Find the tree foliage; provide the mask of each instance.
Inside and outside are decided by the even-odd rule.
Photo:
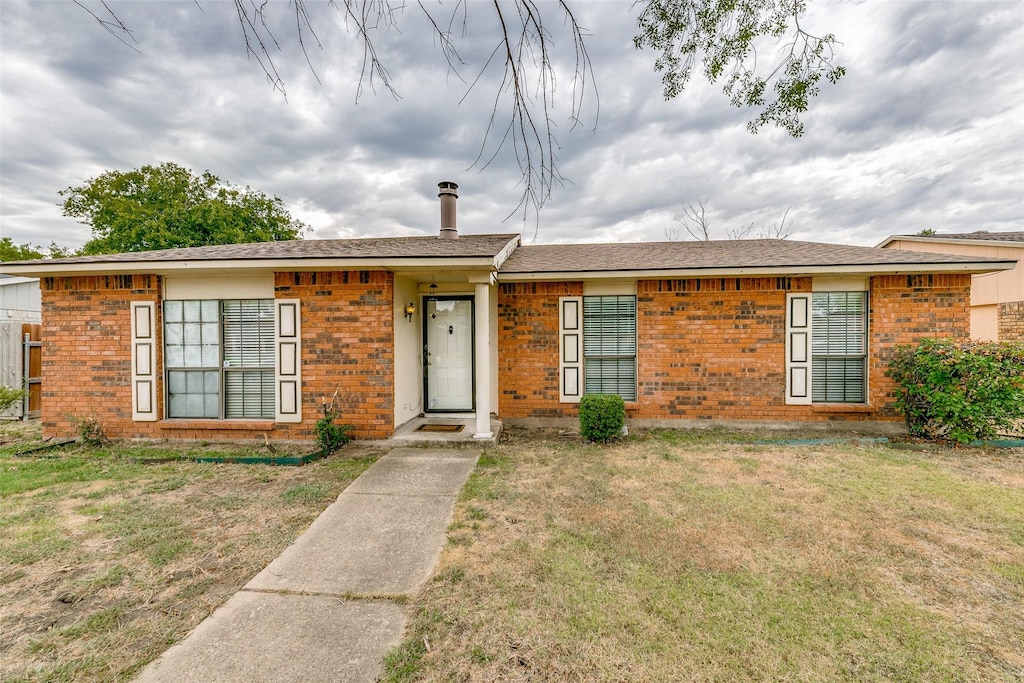
[[[47,248],[29,243],[22,245],[15,245],[10,237],[0,238],[0,261],[19,261],[70,256],[74,253],[71,249],[57,245],[54,241]]]
[[[4,237],[0,239],[0,261],[17,261],[41,259],[45,256],[40,247],[31,244],[15,245],[10,237]]]
[[[85,255],[130,252],[194,246],[289,240],[298,238],[305,226],[291,217],[280,198],[268,196],[260,192],[223,183],[218,177],[207,171],[199,175],[173,163],[164,163],[158,166],[149,165],[129,171],[108,171],[77,186],[61,190],[63,214],[91,226],[93,237],[78,252]]]
[[[715,83],[724,78],[724,90],[734,106],[761,110],[746,126],[753,134],[766,124],[777,125],[795,138],[805,131],[800,115],[808,109],[810,99],[818,94],[821,77],[834,84],[846,73],[845,67],[833,63],[836,38],[832,33],[816,37],[803,29],[799,21],[807,9],[804,0],[646,0],[639,16],[640,33],[634,39],[636,46],[661,52],[654,66],[661,73],[666,100],[678,96],[687,85],[698,61],[708,82]],[[758,44],[768,38],[783,44],[780,58],[766,75],[758,72]]]
[[[568,119],[574,128],[583,118],[586,103],[592,108],[596,127],[598,100],[588,46],[593,37],[580,25],[571,0],[542,3],[537,0],[493,0],[488,3],[453,2],[416,3],[445,60],[447,68],[472,89],[489,69],[502,70],[485,136],[474,164],[485,167],[509,144],[521,170],[522,197],[518,208],[540,210],[554,188],[566,181],[559,170],[554,105],[559,86],[555,55],[555,45],[569,45],[575,54]],[[747,125],[752,133],[767,124],[779,126],[795,137],[804,133],[800,115],[808,109],[811,98],[818,94],[821,78],[835,84],[845,73],[845,68],[833,63],[836,40],[832,33],[817,38],[803,29],[799,21],[806,11],[805,0],[637,0],[639,33],[634,38],[635,47],[659,52],[653,67],[662,73],[666,100],[682,94],[698,61],[710,83],[725,77],[725,90],[734,105],[760,111]],[[274,60],[284,40],[296,41],[312,70],[308,49],[323,48],[316,31],[329,28],[315,25],[305,0],[277,3],[233,0],[247,55],[262,69],[272,87],[285,94],[285,84]],[[364,52],[356,98],[368,87],[399,95],[375,40],[382,30],[401,31],[406,5],[372,0],[331,0]],[[472,12],[491,11],[495,21],[494,48],[483,64],[465,64],[458,43],[466,37]],[[105,2],[94,12],[80,3],[100,25],[131,48],[136,41],[131,31]],[[767,41],[784,44],[778,60],[771,60],[767,75],[757,71],[757,48]],[[292,36],[275,34],[274,26],[288,26]],[[281,13],[288,13],[286,22],[277,21]],[[463,79],[463,68],[475,73]]]

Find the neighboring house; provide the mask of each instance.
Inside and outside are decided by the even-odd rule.
[[[1024,341],[1024,265],[1011,270],[977,274],[972,277],[971,300],[971,337],[978,340]],[[1019,261],[1024,260],[1024,232],[994,232],[978,231],[973,233],[921,235],[899,235],[889,237],[878,246],[885,249],[904,250],[943,254],[989,257]]]
[[[315,240],[218,246],[4,264],[5,271],[42,277],[45,356],[44,430],[49,435],[73,434],[73,420],[92,416],[114,438],[311,439],[323,405],[337,392],[341,419],[354,425],[357,439],[384,439],[420,415],[473,415],[476,437],[489,437],[491,413],[506,421],[576,420],[579,397],[586,392],[615,392],[625,398],[630,419],[646,425],[667,421],[793,422],[862,421],[897,424],[893,383],[884,375],[895,345],[933,336],[967,337],[971,275],[1013,268],[1013,261],[778,240],[521,246],[518,234],[458,235],[455,229],[455,184],[440,186],[442,229],[439,237]]]
[[[18,403],[0,413],[0,419],[19,419],[38,415],[41,389],[36,372],[41,369],[38,344],[41,318],[41,292],[38,278],[16,277],[0,274],[0,385],[14,389],[30,388],[27,400]]]

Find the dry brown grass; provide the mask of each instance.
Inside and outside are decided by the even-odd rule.
[[[93,451],[68,449],[46,458],[14,458],[10,451],[33,438],[32,426],[5,425],[0,452],[3,500],[0,516],[0,652],[0,681],[123,681],[189,631],[275,557],[380,454],[374,450],[349,448],[325,460],[301,467],[200,464],[184,461],[142,465],[138,460],[176,455],[173,446],[130,446]]]
[[[654,433],[603,448],[513,431],[500,447],[485,455],[461,499],[437,575],[413,606],[416,616],[407,640],[388,660],[389,680],[462,681],[734,681],[738,680],[849,681],[1024,681],[1024,452],[975,450],[906,452],[879,446],[793,446],[733,444],[734,434]]]

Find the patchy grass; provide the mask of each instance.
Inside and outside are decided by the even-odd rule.
[[[500,446],[484,455],[463,492],[436,575],[410,606],[413,615],[406,641],[387,658],[385,681],[638,681],[981,681],[1024,681],[1024,455],[1021,451],[947,450],[908,452],[870,445],[756,445],[735,443],[736,434],[724,431],[647,433],[607,446],[588,446],[571,439],[544,439],[512,430]]]
[[[348,448],[329,458],[302,467],[202,464],[177,459],[182,455],[200,455],[201,447],[129,444],[94,450],[68,447],[33,458],[12,456],[17,449],[38,441],[38,425],[0,424],[0,645],[0,681],[124,681],[188,632],[274,558],[353,480],[382,453],[369,449]],[[216,446],[218,454],[250,455],[254,448]]]

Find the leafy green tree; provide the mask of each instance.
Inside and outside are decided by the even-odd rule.
[[[40,248],[31,244],[17,245],[13,243],[12,239],[8,237],[0,238],[0,261],[17,261],[41,259],[45,257]]]
[[[65,215],[91,226],[93,238],[84,245],[79,253],[86,255],[142,251],[182,247],[298,239],[306,226],[290,216],[281,199],[260,192],[223,183],[218,177],[207,171],[197,176],[187,169],[170,162],[155,166],[148,165],[131,171],[108,171],[76,187],[70,187],[58,193],[65,198],[60,205]]]
[[[59,246],[55,242],[51,242],[45,253],[43,247],[29,243],[22,245],[15,245],[10,237],[0,238],[0,261],[14,261],[33,260],[47,258],[56,258],[76,255],[74,251],[66,247]]]

